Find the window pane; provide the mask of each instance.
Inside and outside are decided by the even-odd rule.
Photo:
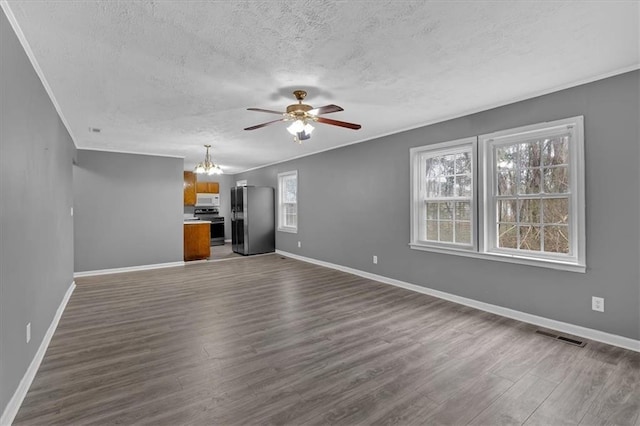
[[[438,222],[434,220],[427,220],[426,233],[426,240],[434,241],[438,241]]]
[[[471,227],[470,222],[455,222],[455,242],[460,243],[471,244]]]
[[[456,202],[455,205],[455,219],[458,220],[470,220],[471,218],[471,207],[470,202],[465,201],[463,202]]]
[[[558,166],[560,167],[546,168],[544,170],[544,192],[552,194],[555,193],[564,193],[568,192],[569,180],[569,171],[567,166]]]
[[[553,138],[545,139],[543,143],[543,151],[542,153],[543,165],[547,166],[552,165],[568,164],[569,158],[569,138],[568,134],[563,136],[557,136]]]
[[[516,191],[516,175],[514,170],[506,170],[498,172],[497,177],[497,191],[498,195],[515,195]]]
[[[455,173],[460,175],[461,174],[471,174],[471,153],[467,152],[463,152],[465,153],[460,153],[456,155],[455,160],[455,166],[456,170]]]
[[[540,226],[519,226],[520,236],[520,249],[525,250],[540,251],[541,247],[541,243]]]
[[[544,215],[543,218],[545,224],[567,224],[568,220],[569,198],[561,198],[559,199],[547,199],[543,200],[543,211]]]
[[[427,179],[426,186],[426,197],[429,198],[434,198],[438,196],[438,194],[439,182],[435,179]]]
[[[517,248],[518,242],[517,225],[513,224],[504,224],[500,223],[498,226],[498,246],[502,248]]]
[[[517,215],[517,200],[498,200],[498,222],[517,222],[516,213]]]
[[[426,175],[427,179],[434,179],[440,175],[441,173],[440,161],[440,157],[433,157],[425,159],[425,165]]]
[[[524,199],[519,201],[519,222],[529,224],[538,224],[541,222],[540,199]]]
[[[456,184],[456,195],[466,197],[471,196],[472,188],[471,176],[455,176]]]
[[[453,175],[455,174],[454,163],[455,159],[455,155],[451,154],[452,155],[447,155],[443,157],[442,158],[442,166],[443,168],[441,173],[445,175]]]
[[[439,223],[440,237],[440,241],[443,242],[453,242],[453,222],[451,221],[440,221]]]
[[[540,160],[541,156],[540,147],[540,141],[535,141],[527,142],[519,144],[518,157],[518,168],[521,169],[536,167],[540,167]]]
[[[428,219],[435,220],[437,219],[438,211],[438,203],[436,202],[427,202],[426,205],[426,218]]]
[[[565,253],[569,253],[569,241],[568,226],[544,226],[544,252]]]
[[[537,169],[525,169],[520,171],[518,186],[518,194],[537,194],[541,192],[541,170],[536,168]]]
[[[440,220],[452,220],[453,218],[453,202],[440,202],[439,205],[439,216]]]
[[[449,176],[445,178],[441,178],[440,192],[440,196],[445,197],[453,197],[454,195],[454,176]]]
[[[495,159],[498,169],[515,169],[515,163],[517,156],[517,145],[510,145],[508,146],[498,147],[495,152]]]

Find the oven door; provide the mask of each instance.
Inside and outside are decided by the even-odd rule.
[[[225,230],[224,221],[220,222],[211,222],[211,231],[210,235],[211,241],[211,245],[224,245]]]

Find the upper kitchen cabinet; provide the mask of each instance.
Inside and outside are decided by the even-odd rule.
[[[184,205],[192,206],[196,204],[196,175],[192,172],[184,171]]]
[[[196,192],[199,193],[213,193],[218,194],[219,192],[219,183],[217,182],[197,182],[196,185]]]

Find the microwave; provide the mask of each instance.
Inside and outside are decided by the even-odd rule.
[[[209,207],[211,206],[216,207],[220,206],[220,195],[215,193],[196,193],[196,202],[195,206],[200,207]]]

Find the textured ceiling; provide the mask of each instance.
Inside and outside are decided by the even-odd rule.
[[[640,61],[639,2],[524,1],[262,1],[7,1],[2,6],[14,17],[35,57],[79,148],[184,156],[187,170],[204,157],[203,143],[213,144],[213,160],[231,173],[356,142],[537,95],[555,89],[638,67]],[[346,110],[326,117],[363,124],[359,131],[318,124],[311,140],[296,145],[282,123],[249,132],[242,128],[279,118],[275,115],[246,111],[247,106],[281,110],[294,101],[291,91],[300,88],[308,91],[307,103],[316,107],[335,102]],[[90,127],[102,129],[100,133],[89,132]]]

